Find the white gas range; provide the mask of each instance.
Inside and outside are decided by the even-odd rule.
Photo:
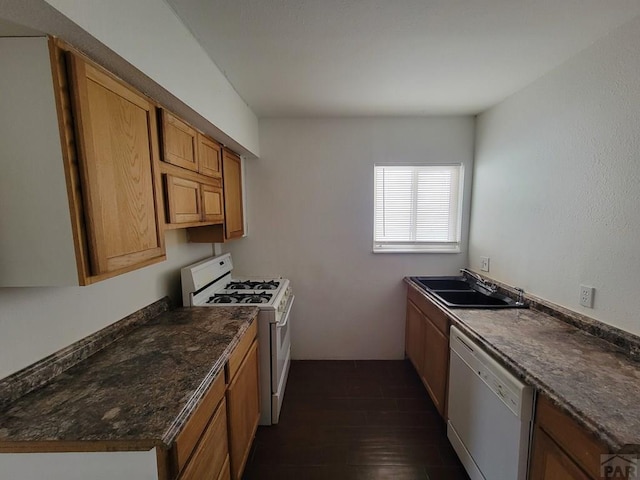
[[[233,264],[230,253],[207,259],[181,269],[183,306],[202,306],[206,307],[229,306],[257,306],[260,310],[258,316],[258,333],[260,357],[261,397],[261,410],[260,425],[269,425],[278,423],[288,376],[290,361],[290,314],[294,299],[289,280],[281,278],[264,278],[238,279],[232,277]]]

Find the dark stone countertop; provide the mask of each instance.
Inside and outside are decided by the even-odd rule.
[[[156,446],[170,446],[216,376],[223,368],[232,350],[258,313],[257,307],[195,307],[175,309],[164,313],[111,344],[102,350],[56,377],[46,385],[20,398],[0,412],[0,444],[18,442],[117,442],[115,449],[146,449]]]
[[[461,330],[483,346],[489,353],[526,382],[551,399],[555,404],[603,442],[615,453],[640,453],[640,364],[632,359],[620,348],[543,312],[533,309],[450,309],[439,305]],[[410,279],[404,279],[409,284],[419,289]],[[421,290],[426,297],[433,300],[429,294]]]

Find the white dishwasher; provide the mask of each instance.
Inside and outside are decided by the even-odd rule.
[[[452,326],[450,337],[450,361],[447,435],[466,470],[472,480],[526,480],[527,474],[531,426],[533,415],[534,389],[522,382],[500,365],[458,329]]]

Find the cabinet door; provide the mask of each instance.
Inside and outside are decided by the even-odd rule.
[[[221,178],[222,174],[222,164],[221,159],[222,153],[222,149],[220,145],[214,141],[203,135],[199,134],[198,136],[199,158],[199,173],[210,177]]]
[[[223,174],[225,217],[225,235],[226,239],[236,238],[241,237],[244,233],[243,207],[242,198],[242,182],[241,161],[240,157],[225,149],[223,156]]]
[[[405,340],[405,349],[407,356],[413,364],[421,377],[422,375],[424,356],[424,317],[421,312],[411,301],[407,301],[406,325]]]
[[[237,480],[241,478],[250,450],[252,441],[256,431],[260,414],[259,385],[258,344],[256,339],[249,350],[227,390],[228,419],[229,423],[229,441],[231,472],[232,479]]]
[[[91,271],[93,275],[106,275],[112,272],[130,270],[165,259],[164,241],[160,228],[160,214],[154,190],[154,162],[158,155],[158,145],[155,107],[148,99],[77,56],[71,55],[73,103],[79,147],[79,157]]]
[[[224,470],[228,455],[226,406],[224,398],[206,429],[193,455],[190,459],[182,474],[180,476],[180,480],[202,480],[206,479],[217,480]]]
[[[449,347],[448,338],[425,316],[425,341],[423,371],[423,377],[425,384],[434,403],[440,414],[445,417],[446,398],[448,373]]]
[[[169,223],[174,224],[200,222],[202,217],[201,201],[200,184],[194,181],[167,174],[165,177],[165,183],[167,195],[167,210]]]
[[[532,452],[530,480],[592,480],[583,470],[579,468],[567,454],[543,431],[537,426],[534,436],[534,443]]]
[[[231,478],[230,465],[229,458],[228,455],[223,466],[221,470],[217,480],[231,480]]]
[[[205,222],[212,222],[221,223],[224,221],[223,192],[222,188],[211,185],[203,184],[201,187],[202,194],[203,218]]]
[[[164,110],[163,109],[162,114],[163,146],[163,160],[168,163],[187,169],[194,171],[198,171],[198,143],[197,139],[198,135],[197,131],[181,120]]]

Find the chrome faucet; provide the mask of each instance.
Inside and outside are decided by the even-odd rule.
[[[497,293],[497,286],[494,284],[487,283],[481,276],[471,271],[466,268],[462,268],[460,271],[463,275],[467,275],[475,280],[477,285],[478,285],[486,290],[491,293]]]

